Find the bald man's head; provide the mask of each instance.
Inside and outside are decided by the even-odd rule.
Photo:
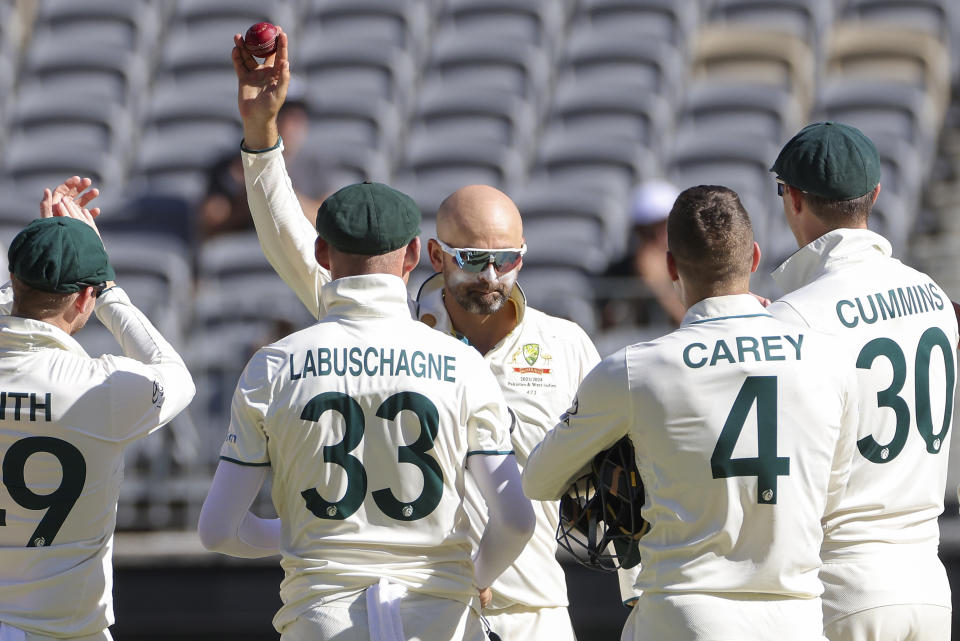
[[[495,248],[519,248],[523,243],[523,234],[521,216],[515,204],[506,194],[495,188],[485,185],[470,185],[457,190],[442,202],[437,213],[437,237],[452,247]]]

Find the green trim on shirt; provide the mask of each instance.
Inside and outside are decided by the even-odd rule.
[[[491,451],[477,450],[475,451],[468,451],[466,456],[468,457],[472,455],[514,455],[516,450],[504,451]]]
[[[225,456],[220,455],[219,459],[225,461],[244,466],[259,467],[267,467],[271,466],[271,462],[258,463],[254,463],[242,461]]]
[[[245,140],[242,139],[240,147],[241,151],[248,153],[255,154],[266,153],[264,152],[272,151],[279,148],[282,142],[282,137],[278,136],[278,140],[276,144],[270,147],[262,149],[250,149],[245,146]]]
[[[690,325],[700,324],[708,322],[725,320],[729,319],[740,318],[763,317],[774,317],[770,314],[764,313],[758,313],[754,314],[736,315],[702,319],[689,322]]]

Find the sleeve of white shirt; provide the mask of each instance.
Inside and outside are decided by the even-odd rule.
[[[632,401],[630,397],[625,351],[621,350],[605,359],[587,375],[580,386],[572,406],[529,456],[523,471],[523,490],[529,498],[543,500],[555,500],[561,497],[579,472],[598,453],[608,448],[628,433],[632,418]]]
[[[283,355],[268,347],[258,350],[251,359],[241,374],[231,402],[231,418],[227,436],[221,448],[220,459],[241,465],[256,467],[270,467],[270,461],[267,446],[268,437],[265,431],[265,418],[271,402],[273,393],[273,376],[283,366]]]
[[[274,149],[258,153],[241,151],[248,204],[263,252],[273,268],[316,318],[321,316],[319,293],[322,285],[331,280],[330,273],[316,262],[314,247],[317,233],[304,215],[285,167],[281,145]]]
[[[471,381],[464,389],[465,398],[461,405],[461,419],[466,423],[468,448],[466,470],[472,475],[487,506],[488,518],[474,558],[476,583],[480,588],[487,588],[517,558],[532,535],[535,524],[535,515],[529,500],[523,494],[520,472],[514,454],[509,431],[511,419],[498,383],[482,358],[478,354],[467,364],[472,374]]]
[[[105,355],[97,359],[105,378],[103,383],[110,400],[110,408],[103,408],[104,421],[108,424],[109,437],[121,441],[145,436],[168,422],[188,406],[195,394],[195,386],[189,371],[180,356],[146,317],[130,301],[126,293],[120,287],[112,287],[97,299],[95,310],[99,319],[120,344],[125,357]]]
[[[239,465],[228,461],[220,461],[199,518],[198,531],[201,542],[208,550],[243,558],[258,558],[278,554],[282,532],[280,519],[263,519],[251,513],[249,509],[267,476],[268,468]]]

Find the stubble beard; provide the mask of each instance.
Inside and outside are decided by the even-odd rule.
[[[448,291],[462,308],[469,313],[480,315],[490,315],[499,311],[509,298],[516,281],[516,270],[500,276],[492,283],[478,275],[465,273],[457,268],[444,276]]]

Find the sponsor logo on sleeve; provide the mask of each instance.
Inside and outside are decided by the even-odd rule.
[[[162,407],[164,401],[165,395],[163,387],[159,381],[153,381],[152,403],[158,408]]]

